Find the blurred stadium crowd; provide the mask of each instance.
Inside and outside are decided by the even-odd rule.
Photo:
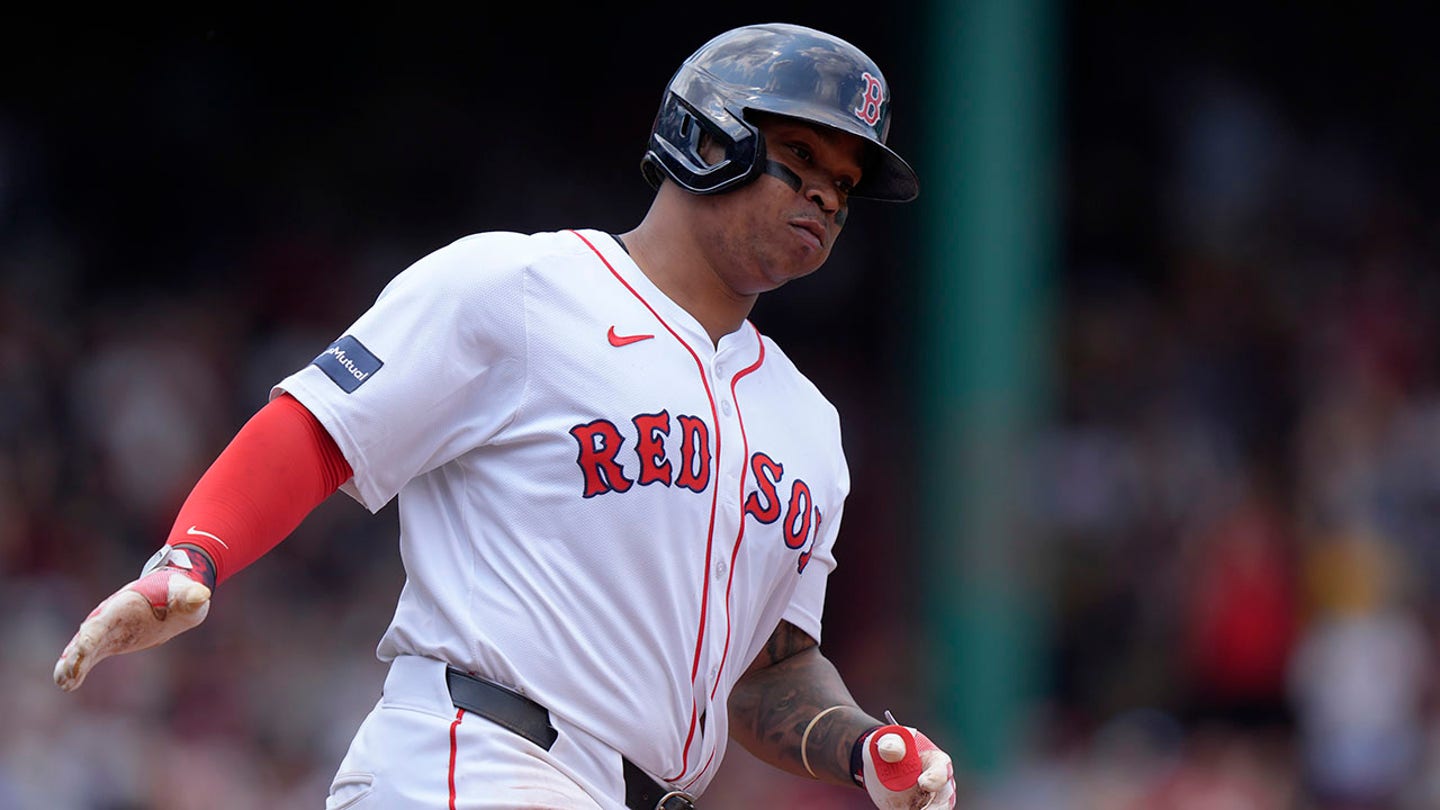
[[[1302,64],[1247,61],[1263,37],[1185,40],[1195,49],[1139,76],[1132,66],[1160,62],[1177,41],[1154,34],[1145,12],[1096,13],[1070,31],[1063,267],[1058,268],[1054,418],[1035,436],[1033,502],[1047,537],[1040,578],[1051,603],[1045,699],[1036,705],[1026,748],[995,778],[970,780],[962,805],[998,810],[1419,810],[1440,807],[1440,223],[1426,173],[1414,169],[1397,137],[1405,120],[1339,64],[1318,77],[1354,107],[1297,91],[1318,40],[1335,26],[1302,32],[1290,55]],[[384,667],[372,655],[402,582],[391,507],[372,517],[342,496],[330,500],[258,566],[229,582],[202,630],[159,649],[102,664],[84,688],[63,696],[49,680],[49,666],[89,607],[136,571],[166,532],[181,498],[273,383],[309,360],[423,250],[470,231],[525,223],[536,230],[587,223],[552,215],[611,215],[605,198],[591,208],[543,207],[576,179],[521,160],[513,186],[467,187],[466,148],[446,98],[410,99],[414,141],[449,149],[386,173],[344,178],[338,169],[294,164],[320,118],[304,119],[305,95],[288,96],[278,117],[305,122],[256,146],[229,131],[240,117],[266,115],[260,93],[228,99],[237,107],[176,110],[222,79],[193,42],[120,78],[99,77],[100,91],[63,100],[149,121],[135,136],[95,153],[79,128],[90,120],[22,93],[0,99],[0,808],[316,808],[359,720],[376,697]],[[829,339],[839,324],[873,317],[915,291],[893,282],[878,291],[875,242],[900,237],[903,213],[856,216],[834,265],[757,314],[846,415],[856,501],[848,508],[828,643],[864,705],[879,711],[924,662],[919,638],[905,654],[887,653],[894,636],[851,598],[876,579],[899,584],[875,552],[908,520],[896,496],[906,451],[884,414],[909,405],[902,380],[855,379],[852,354]],[[867,807],[863,794],[817,787],[769,770],[736,748],[706,807]],[[346,196],[362,184],[405,190],[405,172],[432,184],[406,213],[368,208]],[[333,136],[353,157],[395,135],[382,128]],[[148,86],[125,107],[103,97],[107,81]],[[646,202],[637,179],[626,178],[624,229]],[[237,155],[216,187],[191,174]],[[908,351],[902,324],[885,324],[887,351]],[[647,84],[636,103],[642,129],[657,98]],[[397,103],[411,85],[374,83],[391,94],[373,102]],[[894,707],[901,718],[925,716],[920,704]]]

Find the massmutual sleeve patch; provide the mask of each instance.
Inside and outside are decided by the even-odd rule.
[[[352,393],[383,366],[383,362],[352,336],[346,335],[337,340],[312,362],[345,392]]]

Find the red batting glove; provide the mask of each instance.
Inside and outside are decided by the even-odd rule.
[[[80,686],[88,673],[98,662],[113,655],[148,649],[200,624],[207,615],[216,571],[208,556],[195,547],[166,545],[147,563],[139,578],[127,584],[99,604],[84,621],[63,651],[54,668],[53,679],[64,691],[72,691]]]
[[[922,733],[909,726],[889,725],[874,729],[856,743],[862,750],[863,774],[860,781],[879,810],[920,810],[927,808],[946,810],[956,805],[956,787],[951,758]]]

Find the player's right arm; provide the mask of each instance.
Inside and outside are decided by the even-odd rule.
[[[106,657],[150,648],[200,624],[206,616],[214,587],[273,548],[351,475],[351,469],[331,437],[310,412],[294,398],[282,394],[257,412],[244,426],[197,483],[180,510],[166,543],[138,577],[101,602],[87,617],[62,652],[53,672],[56,683],[67,691],[78,688],[93,667]]]
[[[953,808],[956,790],[950,756],[913,728],[889,725],[863,711],[855,702],[838,671],[820,650],[814,638],[795,625],[783,620],[734,688],[730,700],[731,736],[758,758],[791,773],[840,785],[857,784],[865,789],[878,809],[893,810],[900,808]],[[908,740],[900,745],[899,759],[886,759],[886,735],[901,731]]]

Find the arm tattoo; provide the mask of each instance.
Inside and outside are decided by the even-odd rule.
[[[757,757],[787,771],[808,778],[800,747],[806,727],[822,711],[836,705],[847,707],[827,714],[811,730],[805,746],[808,762],[818,778],[838,784],[853,785],[849,771],[851,747],[859,734],[880,722],[862,711],[856,704],[834,666],[822,655],[814,639],[794,625],[782,621],[736,686],[730,697],[731,736]]]
[[[789,622],[781,621],[751,665],[749,671],[768,667],[810,648],[818,648],[817,642],[805,632]]]

